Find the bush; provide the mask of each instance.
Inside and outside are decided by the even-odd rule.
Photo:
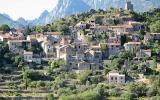
[[[101,100],[101,97],[99,93],[92,91],[94,92],[90,91],[85,91],[87,92],[76,94],[78,95],[74,94],[76,95],[66,96],[64,96],[60,97],[60,100]]]
[[[54,100],[54,95],[50,93],[46,96],[46,100]]]
[[[127,92],[123,94],[122,93],[121,98],[124,100],[135,100],[135,94],[128,92]]]
[[[89,71],[84,71],[84,72],[78,75],[78,78],[84,85],[88,79],[88,75],[89,76],[91,72]]]

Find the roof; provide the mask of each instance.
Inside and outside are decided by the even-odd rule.
[[[47,35],[60,35],[62,33],[58,32],[45,32],[42,34]]]
[[[107,43],[107,45],[112,45],[121,46],[121,44],[119,43]]]
[[[103,25],[99,26],[96,27],[100,28],[108,28],[110,26],[106,25]]]
[[[28,40],[9,40],[9,42],[31,42]]]
[[[101,48],[101,46],[99,45],[92,45],[91,48]]]
[[[90,21],[96,21],[96,19],[90,19]]]
[[[142,24],[140,22],[132,21],[127,22],[131,25],[133,25]]]
[[[146,50],[142,49],[142,51],[148,52],[152,52],[151,51],[150,49]]]
[[[23,38],[23,35],[21,34],[12,35],[8,33],[4,34],[1,34],[0,36],[7,39],[12,39],[10,40],[15,39]]]
[[[1,37],[6,38],[10,38],[10,35],[8,34],[2,34],[1,36],[0,34]]]
[[[77,26],[81,25],[85,25],[87,24],[83,21],[82,21],[78,23]]]
[[[156,34],[160,35],[160,33],[151,33],[149,34],[156,35]]]
[[[110,60],[103,60],[103,64],[111,64],[112,61]]]
[[[123,25],[111,26],[108,27],[112,28],[134,28],[132,27],[134,26],[130,25],[125,24],[127,25]]]
[[[129,42],[124,44],[139,44],[140,46],[141,42]]]
[[[112,71],[111,72],[110,70],[109,75],[115,75],[118,76],[116,75],[121,76],[126,76],[123,74],[119,74],[119,72],[115,70]]]
[[[29,35],[26,37],[30,37],[30,39],[36,39],[36,35]]]
[[[24,51],[24,55],[33,55],[33,52],[29,51]]]

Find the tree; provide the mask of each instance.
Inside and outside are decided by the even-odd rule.
[[[101,97],[99,93],[94,91],[86,91],[82,93],[80,93],[76,95],[75,94],[73,95],[64,96],[60,97],[60,100],[101,100]]]
[[[131,83],[133,84],[129,84],[128,91],[130,93],[131,93],[135,95],[135,97],[139,97],[146,96],[147,90],[147,89],[146,85],[142,84],[137,84]]]
[[[17,67],[19,65],[22,60],[20,56],[16,56],[15,59],[14,63]]]
[[[28,25],[25,29],[24,34],[26,36],[30,34],[32,32],[29,26]]]
[[[66,25],[61,25],[58,27],[58,31],[62,32],[62,34],[64,34],[68,32],[69,32],[69,27]]]
[[[44,32],[44,27],[46,26],[37,25],[35,29],[36,32],[40,33]]]
[[[160,74],[159,72],[158,78],[158,82],[157,85],[159,86],[157,86],[159,94],[160,94]]]
[[[150,28],[151,32],[156,33],[156,32],[160,32],[160,20],[157,20],[157,21],[151,24]]]
[[[18,65],[19,68],[23,68],[24,66],[24,62],[25,61],[21,60]]]
[[[127,41],[127,36],[126,35],[122,35],[121,38],[121,46],[123,46]]]
[[[153,61],[152,68],[154,70],[156,70],[157,66],[157,61],[156,57],[153,57]]]
[[[153,96],[156,96],[158,92],[158,90],[156,86],[155,81],[150,88],[149,86],[149,88],[147,92],[147,96],[151,96],[149,97]]]
[[[46,96],[46,100],[54,100],[54,95],[50,93]]]
[[[51,68],[53,69],[58,68],[60,67],[57,61],[53,61],[51,64]]]
[[[0,28],[0,29],[5,33],[10,31],[10,28],[7,24],[3,24]]]
[[[82,73],[78,75],[78,78],[84,85],[88,79],[88,75],[89,76],[91,72],[87,70]]]
[[[23,69],[23,74],[22,72],[23,77],[23,81],[25,85],[25,89],[27,89],[29,85],[30,81],[29,76],[29,70],[27,69]]]
[[[135,64],[134,64],[130,66],[131,68],[131,70],[137,70],[138,68],[139,67]]]
[[[101,97],[99,93],[94,91],[87,91],[83,93],[78,96],[81,97],[81,100],[100,100]]]
[[[123,94],[122,93],[121,98],[124,100],[136,100],[133,98],[135,98],[134,94],[129,92],[127,92]]]

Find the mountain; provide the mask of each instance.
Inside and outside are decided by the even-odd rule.
[[[68,16],[74,14],[78,13],[85,12],[91,9],[90,6],[85,3],[81,0],[59,0],[57,5],[49,14],[46,18],[47,23],[53,22],[52,21],[57,19],[60,18]]]
[[[24,19],[25,18],[20,17],[16,22],[24,26],[27,26],[29,22]]]
[[[18,22],[11,19],[9,15],[5,14],[0,14],[0,27],[2,24],[6,24],[10,26],[11,27],[18,28],[22,28],[26,26]]]
[[[111,7],[120,8],[124,8],[126,1],[127,0],[82,0],[94,9],[107,9]],[[131,0],[131,1],[134,5],[134,10],[139,12],[146,11],[152,8],[155,8],[160,7],[160,0]]]
[[[48,22],[47,21],[46,19],[48,15],[49,17],[49,13],[46,9],[40,16],[39,18],[32,21],[30,23],[31,26],[39,24],[43,24]]]
[[[18,27],[22,26],[23,27],[29,24],[31,26],[41,24],[41,25],[51,23],[55,20],[61,18],[74,14],[85,12],[90,10],[91,9],[107,9],[111,7],[118,8],[124,8],[126,0],[58,0],[58,2],[51,12],[49,12],[46,10],[41,14],[39,18],[29,21],[24,20],[26,19],[20,18],[16,21],[14,21],[6,14],[0,14],[0,25],[3,24],[8,24],[13,27]],[[138,12],[146,11],[151,9],[154,8],[160,7],[160,0],[131,0],[134,5],[134,10]]]
[[[34,24],[46,24],[50,23],[55,20],[59,18],[65,17],[70,15],[83,12],[88,11],[91,9],[104,9],[104,10],[109,8],[111,7],[120,8],[124,8],[126,1],[127,0],[58,0],[58,2],[56,6],[49,14],[47,13],[46,12],[46,16],[43,12],[41,16],[43,16],[44,17],[40,17]],[[131,0],[134,5],[134,10],[138,12],[146,11],[151,9],[154,8],[160,7],[160,0]]]

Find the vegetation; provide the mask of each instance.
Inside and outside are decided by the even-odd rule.
[[[48,93],[45,97],[46,100],[53,100],[57,99],[62,100],[97,100],[118,99],[129,100],[144,99],[148,98],[152,100],[159,100],[160,90],[160,75],[157,64],[159,62],[160,48],[160,41],[151,40],[147,45],[143,44],[143,48],[150,49],[152,50],[152,57],[148,57],[136,60],[135,59],[135,53],[126,51],[122,51],[118,54],[114,56],[109,56],[110,63],[105,64],[100,70],[92,70],[81,71],[77,73],[73,70],[71,70],[71,65],[69,65],[63,60],[55,60],[45,61],[40,65],[35,64],[30,67],[30,63],[25,63],[21,57],[14,54],[10,52],[7,43],[3,42],[0,42],[0,81],[10,89],[15,89],[19,91],[15,92],[10,90],[7,96],[18,96],[25,95],[28,93],[33,93],[32,96],[41,96],[41,92],[45,94]],[[64,18],[58,20],[51,24],[44,25],[39,25],[32,27],[26,27],[25,32],[26,36],[32,32],[54,32],[59,31],[63,34],[60,35],[71,35],[77,32],[75,29],[71,29],[79,22],[82,21],[86,21],[92,18],[96,18],[96,24],[105,25],[115,25],[123,23],[123,19],[115,16],[121,12],[117,9],[112,8],[108,11],[100,10],[92,10],[88,12],[80,14],[74,15]],[[148,31],[139,31],[134,33],[140,38],[141,42],[147,33],[148,32],[160,32],[160,22],[158,18],[160,17],[160,13],[155,10],[147,12],[141,13],[129,12],[122,10],[125,14],[132,17],[134,20],[139,21],[144,24]],[[80,33],[85,36],[87,41],[90,42],[100,43],[103,54],[106,54],[109,48],[102,44],[106,43],[110,34],[103,32],[98,33],[92,36],[86,36],[88,34],[85,30],[81,30]],[[122,85],[112,84],[107,84],[107,77],[108,71],[116,70],[126,75],[127,83]],[[43,55],[42,48],[38,45],[33,44],[31,50],[35,54]],[[121,45],[123,45],[130,40],[126,35],[121,35]],[[4,32],[8,32],[10,29],[8,25],[4,25],[0,27]],[[147,67],[147,63],[146,60],[153,60],[151,67]],[[145,79],[150,82],[138,83],[140,79]],[[144,74],[144,78],[140,78],[140,74]],[[97,16],[104,13],[104,17]],[[89,24],[87,27],[90,28]],[[103,57],[106,59],[108,57]],[[114,33],[110,35],[114,35]],[[140,62],[139,64],[136,62]],[[40,68],[37,66],[41,66]]]

